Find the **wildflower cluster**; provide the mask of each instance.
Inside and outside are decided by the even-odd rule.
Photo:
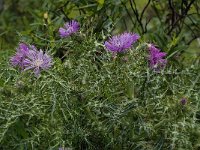
[[[39,76],[41,70],[46,70],[50,68],[52,64],[52,60],[50,56],[48,54],[44,54],[43,50],[38,51],[35,47],[36,46],[30,45],[30,46],[24,43],[20,43],[22,44],[19,44],[19,48],[17,50],[16,55],[11,58],[11,63],[13,66],[17,66],[24,70],[24,71],[32,69],[36,76]],[[131,48],[131,47],[140,37],[138,34],[125,32],[125,33],[118,35],[112,36],[114,37],[109,38],[109,40],[105,41],[104,46],[105,44],[106,49],[114,54],[124,52]],[[152,44],[148,44],[149,54],[149,65],[152,69],[157,70],[163,69],[165,66],[167,62],[167,60],[163,58],[167,54],[163,52],[162,52],[158,49]],[[80,26],[78,22],[74,20],[71,21],[66,23],[65,22],[64,27],[59,27],[59,34],[61,38],[65,38],[77,32],[80,28]]]

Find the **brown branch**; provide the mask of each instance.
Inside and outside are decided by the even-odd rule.
[[[191,6],[194,2],[196,0],[192,0],[187,6],[185,10],[184,9],[183,14],[179,15],[179,18],[173,23],[171,28],[168,32],[167,34],[169,35],[173,30],[174,28],[178,23],[180,21],[184,19],[185,19],[185,17],[187,14]],[[173,7],[171,3],[171,0],[169,0],[169,4],[171,9],[173,9]],[[174,10],[173,11],[174,13]]]
[[[199,36],[195,36],[188,42],[185,44],[189,45],[195,40],[198,38],[200,38],[200,34]]]
[[[145,11],[149,5],[151,1],[152,0],[148,0],[148,3],[147,3],[142,11],[140,18],[140,20],[141,22]]]
[[[134,0],[130,0],[131,7],[135,15],[136,19],[138,22],[142,30],[142,33],[145,33],[143,25],[139,17],[139,14],[137,9],[136,4]],[[133,4],[134,6],[136,8],[133,8]]]
[[[134,25],[135,24],[130,13],[129,12],[127,6],[126,8],[126,4],[124,4],[121,0],[121,2],[125,8],[126,11],[131,20],[131,21],[133,24]]]

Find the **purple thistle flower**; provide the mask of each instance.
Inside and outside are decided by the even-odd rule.
[[[24,71],[29,70],[33,70],[33,71],[35,74],[35,76],[39,76],[39,75],[41,71],[42,70],[46,70],[50,68],[52,64],[52,58],[41,50],[39,51],[33,49],[32,51],[31,49],[27,55],[27,57],[23,62],[23,64],[25,68]]]
[[[184,105],[187,103],[187,99],[186,98],[182,98],[180,101],[181,104]]]
[[[25,55],[27,54],[29,50],[29,46],[28,45],[24,43],[20,43],[19,45],[19,49],[18,47],[17,51]]]
[[[29,46],[27,44],[21,43],[20,42],[18,49],[17,47],[17,51],[16,54],[12,57],[11,57],[10,61],[13,66],[19,66],[22,70],[24,68],[23,61],[28,53],[29,51]]]
[[[163,58],[164,56],[165,58],[166,54],[165,52],[160,52],[160,50],[156,48],[153,44],[149,44],[148,47],[150,55],[149,57],[150,67],[155,70],[158,71],[161,69],[162,69],[166,66],[167,62],[167,60]]]
[[[76,32],[79,30],[80,26],[78,22],[74,20],[71,21],[64,24],[64,27],[60,27],[59,29],[60,37],[65,38],[63,37],[67,37]]]
[[[104,43],[106,44],[104,44],[107,49],[108,50],[112,52],[123,52],[127,49],[131,48],[132,44],[136,42],[140,37],[138,34],[132,33],[125,33],[127,32],[123,33],[124,34],[114,36],[107,41]]]

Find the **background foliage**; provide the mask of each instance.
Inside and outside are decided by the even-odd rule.
[[[0,130],[0,149],[57,149],[61,147],[80,149],[134,149],[138,150],[145,149],[179,149],[189,150],[200,148],[200,104],[199,46],[198,40],[200,31],[199,26],[200,19],[199,14],[199,0],[146,0],[141,1],[127,0],[100,0],[96,1],[90,0],[60,0],[56,1],[50,0],[37,1],[33,0],[6,0],[1,8],[0,21],[0,47]],[[22,73],[10,66],[9,59],[19,41],[30,43],[47,51],[54,56],[54,66],[49,72],[44,72],[40,78],[31,77],[29,72]],[[120,33],[126,30],[139,33],[142,37],[139,43],[134,45],[132,51],[113,60],[111,55],[104,50],[103,41],[113,34]],[[160,73],[155,73],[149,69],[146,59],[147,53],[144,41],[156,43],[162,50],[168,53],[168,59],[169,63],[166,69]],[[81,32],[67,39],[60,39],[58,35],[58,28],[72,18],[77,19],[81,24]],[[186,106],[180,103],[181,98],[187,98]]]

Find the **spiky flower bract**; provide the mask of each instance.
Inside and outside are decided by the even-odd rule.
[[[78,31],[80,27],[80,25],[77,21],[73,20],[72,21],[65,23],[64,27],[60,27],[59,30],[60,37],[64,38],[69,36]]]
[[[24,68],[23,61],[28,53],[29,51],[29,47],[28,45],[24,43],[20,43],[18,49],[17,47],[17,51],[15,55],[11,57],[10,62],[14,67],[18,66],[19,67],[22,69]]]
[[[105,45],[106,49],[110,51],[115,53],[116,52],[123,52],[130,48],[131,48],[132,44],[136,42],[140,37],[138,34],[125,32],[125,33],[118,35],[116,35],[112,37],[107,41],[106,40]]]
[[[186,98],[182,98],[180,101],[181,104],[184,105],[187,103],[187,99]]]
[[[166,53],[164,52],[160,52],[160,49],[156,48],[155,45],[151,44],[148,44],[149,54],[150,52],[149,57],[149,64],[150,68],[154,69],[154,70],[158,71],[162,69],[166,66],[167,62],[168,61],[164,58],[162,58],[166,56]]]
[[[39,76],[39,75],[41,71],[41,70],[45,70],[49,69],[52,65],[52,59],[49,55],[45,53],[41,50],[40,51],[34,50],[30,50],[28,54],[27,53],[27,57],[23,62],[25,69],[24,67],[25,72],[27,70],[33,70],[34,74],[36,75],[34,76]]]

